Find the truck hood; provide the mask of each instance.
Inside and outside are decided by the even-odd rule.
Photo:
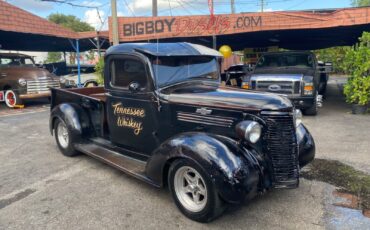
[[[40,68],[36,67],[24,66],[16,66],[12,67],[7,67],[8,71],[13,75],[17,76],[21,76],[23,79],[28,80],[33,80],[49,78],[56,78],[55,76],[45,69]]]
[[[309,76],[313,76],[315,69],[311,68],[298,68],[291,67],[287,68],[256,68],[253,73],[252,75],[294,75]]]
[[[211,107],[215,108],[232,109],[247,111],[276,110],[287,110],[292,108],[292,105],[289,99],[283,96],[269,93],[263,93],[243,90],[229,87],[225,87],[217,85],[193,84],[188,84],[170,89],[167,89],[161,92],[163,97],[171,103],[186,104],[197,106]]]

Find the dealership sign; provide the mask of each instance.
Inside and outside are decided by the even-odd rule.
[[[356,15],[357,9],[342,9],[330,13],[324,12],[311,12],[299,11],[289,12],[289,11],[256,13],[222,14],[212,16],[208,15],[182,16],[143,17],[118,17],[118,25],[119,39],[121,42],[138,41],[144,41],[154,39],[177,37],[196,37],[233,34],[261,31],[268,31],[279,30],[325,28],[339,26],[353,25],[353,16],[358,24],[367,23],[367,18],[360,15]],[[112,30],[110,30],[110,40],[112,40]],[[110,29],[112,24],[111,17],[109,23]]]
[[[254,16],[244,15],[237,16],[219,15],[212,17],[208,16],[189,16],[167,17],[119,17],[119,33],[120,41],[124,41],[143,40],[160,38],[177,37],[209,36],[211,35],[228,34],[239,31],[252,30],[263,26],[263,17],[258,15]]]

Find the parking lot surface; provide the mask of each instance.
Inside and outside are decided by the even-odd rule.
[[[104,164],[84,155],[72,158],[65,157],[60,154],[48,129],[49,112],[44,104],[29,107],[29,111],[11,114],[0,111],[0,229],[207,229],[365,229],[370,227],[370,219],[363,217],[359,210],[340,208],[333,205],[337,199],[333,195],[335,187],[326,183],[313,180],[302,179],[298,189],[290,190],[274,190],[260,196],[253,200],[226,212],[224,216],[208,224],[200,224],[187,219],[178,211],[166,189],[156,189]],[[370,174],[370,142],[370,116],[358,116],[349,114],[350,108],[344,102],[340,92],[341,84],[345,81],[341,78],[331,78],[328,93],[324,106],[316,117],[305,117],[304,122],[312,133],[317,145],[317,158],[338,160]]]

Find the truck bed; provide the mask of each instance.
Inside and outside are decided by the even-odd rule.
[[[91,136],[102,137],[107,137],[108,133],[108,130],[105,101],[106,103],[106,92],[104,87],[92,87],[90,88],[79,88],[65,89],[61,89],[51,88],[51,111],[60,104],[64,103],[73,104],[80,107],[85,110],[90,119],[93,128],[96,134]]]

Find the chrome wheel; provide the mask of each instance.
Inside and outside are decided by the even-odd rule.
[[[67,128],[64,122],[58,122],[57,131],[57,135],[58,141],[61,147],[65,149],[68,148],[69,142],[69,136]]]
[[[183,166],[176,171],[174,178],[174,189],[177,197],[183,207],[192,212],[198,212],[202,211],[205,207],[207,203],[207,189],[204,180],[198,171],[191,167],[187,166]]]

